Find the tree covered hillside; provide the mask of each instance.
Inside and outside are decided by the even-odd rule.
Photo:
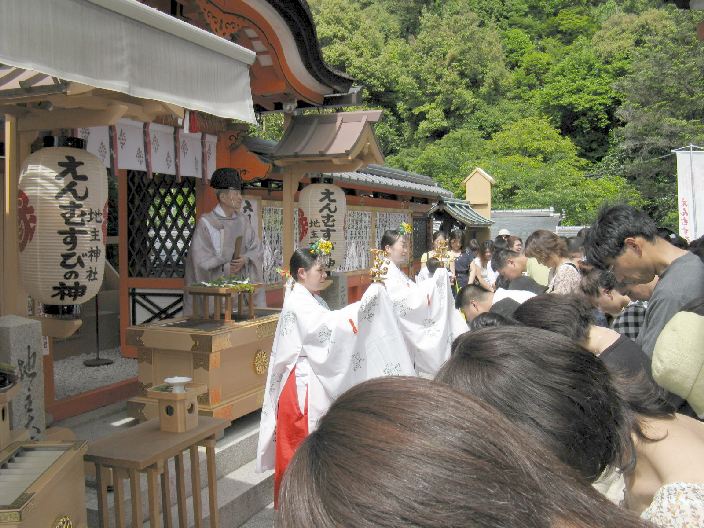
[[[704,43],[697,41],[695,25],[704,16],[702,12],[679,10],[660,1],[638,0],[309,0],[326,61],[333,67],[346,72],[366,87],[365,98],[368,108],[384,108],[385,117],[375,128],[389,165],[426,174],[463,197],[462,179],[479,164],[496,178],[494,208],[553,207],[566,210],[568,224],[588,223],[603,200],[624,200],[647,208],[661,224],[676,225],[676,163],[669,150],[693,143],[704,145]]]

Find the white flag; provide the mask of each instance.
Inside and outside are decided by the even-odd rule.
[[[704,235],[704,151],[691,148],[676,151],[677,157],[678,193],[679,235],[690,241],[696,239]]]

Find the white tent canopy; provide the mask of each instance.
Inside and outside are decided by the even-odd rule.
[[[132,0],[3,0],[0,15],[0,62],[16,67],[33,70],[63,79],[146,99],[151,99],[223,117],[254,123],[255,119],[251,95],[249,68],[257,56],[254,52]]]

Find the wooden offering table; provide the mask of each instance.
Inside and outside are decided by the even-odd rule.
[[[173,526],[170,503],[169,458],[175,458],[177,508],[180,528],[187,528],[187,520],[184,459],[184,451],[189,451],[194,516],[196,528],[202,527],[200,475],[198,446],[205,446],[206,456],[210,514],[209,527],[215,528],[219,527],[215,458],[215,438],[228,425],[228,421],[207,417],[201,417],[197,426],[183,433],[175,433],[162,431],[158,420],[151,420],[125,430],[109,437],[101,439],[91,445],[84,459],[96,464],[96,482],[98,490],[99,528],[109,528],[107,489],[107,469],[113,469],[115,527],[125,528],[123,480],[129,478],[132,513],[132,527],[142,526],[143,522],[140,482],[140,473],[146,473],[150,528],[160,528]],[[159,477],[161,481],[161,493],[157,490]]]
[[[142,394],[130,400],[128,406],[130,415],[140,420],[158,417],[157,400],[148,397],[147,389],[163,383],[165,378],[180,376],[191,378],[194,384],[207,385],[207,392],[197,397],[199,414],[232,420],[261,408],[269,359],[279,315],[279,309],[258,309],[254,310],[254,318],[249,318],[249,314],[233,313],[229,321],[197,318],[167,320],[146,325],[129,327],[126,334],[127,343],[138,348],[138,376],[143,390]]]
[[[247,300],[248,310],[246,314],[250,320],[255,318],[255,310],[253,302],[253,297],[254,289],[264,286],[261,284],[251,284],[252,291],[239,291],[226,287],[200,286],[193,286],[186,288],[193,298],[193,315],[192,319],[206,319],[223,320],[227,322],[232,319],[233,307],[233,296],[237,295],[237,313],[244,317],[245,313],[243,310],[244,301]],[[211,315],[211,305],[214,309]]]

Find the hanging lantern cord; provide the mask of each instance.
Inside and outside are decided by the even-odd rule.
[[[94,298],[95,300],[95,321],[96,341],[96,345],[95,350],[96,354],[94,358],[86,360],[83,362],[85,366],[90,367],[104,366],[112,364],[113,360],[105,358],[100,358],[100,344],[99,321],[99,296],[97,293]]]

